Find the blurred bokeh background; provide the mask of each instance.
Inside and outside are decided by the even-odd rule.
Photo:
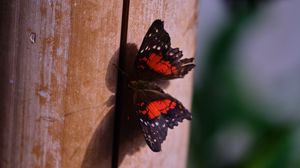
[[[195,77],[193,108],[193,117],[189,155],[188,168],[220,168],[224,167],[261,168],[300,168],[300,57],[300,0],[200,0],[197,66]]]

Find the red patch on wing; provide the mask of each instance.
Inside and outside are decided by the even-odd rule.
[[[146,106],[145,110],[139,110],[139,112],[145,115],[147,114],[150,119],[153,119],[160,116],[162,113],[165,114],[171,109],[173,109],[175,108],[177,103],[174,101],[169,100],[171,99],[162,99],[164,100],[160,100],[154,101],[150,103]],[[140,103],[139,105],[141,105]]]
[[[150,68],[159,73],[166,75],[177,74],[177,72],[178,72],[176,67],[171,65],[169,61],[166,61],[162,60],[162,56],[160,55],[154,54],[156,53],[151,53],[151,54],[148,59],[144,60]]]

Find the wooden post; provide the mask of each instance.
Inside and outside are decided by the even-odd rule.
[[[74,0],[70,1],[48,0],[3,0],[1,4],[1,41],[1,145],[1,167],[13,168],[24,167],[89,167],[94,166],[109,167],[111,163],[111,148],[113,119],[112,110],[116,73],[111,65],[119,47],[122,6],[122,2],[115,0],[109,2],[99,1],[80,1]]]
[[[61,167],[65,168],[74,167],[111,167],[114,118],[114,108],[117,71],[113,64],[117,64],[121,33],[122,1],[80,0],[63,1],[55,0],[3,0],[1,4],[0,29],[1,46],[0,55],[0,87],[1,91],[0,104],[0,167],[6,168],[37,167]],[[195,40],[197,8],[197,0],[179,1],[181,0],[167,1],[131,0],[129,10],[127,41],[127,56],[136,53],[149,26],[156,19],[162,19],[165,23],[165,28],[170,34],[173,47],[179,47],[183,52],[185,57],[193,57],[195,53]],[[189,123],[185,121],[178,127],[169,131],[168,136],[162,147],[163,152],[157,153],[151,152],[140,135],[131,134],[127,136],[126,144],[120,142],[119,167],[185,167],[186,163]],[[178,99],[189,109],[191,101],[192,79],[192,72],[183,79],[173,80],[165,90]],[[134,125],[136,130],[140,132],[138,125]],[[120,141],[124,140],[124,137],[120,136]]]

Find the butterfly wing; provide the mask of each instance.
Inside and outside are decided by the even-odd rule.
[[[135,102],[137,106],[136,111],[139,117],[140,124],[142,128],[146,142],[152,151],[156,152],[161,151],[161,145],[166,138],[167,134],[168,128],[172,129],[185,119],[189,120],[193,119],[191,113],[183,106],[181,102],[180,102],[168,94],[163,92],[159,87],[149,87],[149,89],[145,89],[137,91],[135,95]]]
[[[144,38],[139,51],[138,54],[139,55],[143,55],[149,53],[150,51],[158,53],[162,52],[164,55],[169,49],[171,44],[170,41],[170,37],[168,33],[164,30],[164,25],[163,21],[159,20],[155,20],[150,27],[147,32]],[[155,50],[153,50],[151,49],[155,48]]]
[[[193,63],[194,59],[192,58],[181,59],[183,56],[182,52],[177,48],[171,48],[171,43],[169,34],[165,31],[163,22],[160,20],[155,20],[150,27],[146,34],[144,38],[141,46],[138,53],[135,63],[135,67],[138,72],[138,79],[143,80],[149,81],[158,80],[165,80],[184,77],[191,69],[193,69],[195,65]]]

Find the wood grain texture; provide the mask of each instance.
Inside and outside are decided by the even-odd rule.
[[[145,34],[152,22],[156,19],[162,19],[165,25],[165,29],[169,32],[171,39],[172,47],[178,47],[183,51],[184,57],[195,57],[195,49],[197,11],[198,4],[197,0],[189,0],[185,1],[181,0],[166,0],[160,1],[156,0],[152,1],[144,0],[132,0],[130,3],[127,41],[129,50],[126,56],[127,67],[132,66],[132,60],[134,57],[134,52],[136,55],[136,46],[140,46],[141,43]],[[169,130],[167,138],[162,147],[162,152],[158,153],[153,153],[145,143],[143,137],[135,131],[133,131],[134,127],[130,126],[125,126],[130,124],[123,123],[121,130],[119,165],[120,168],[135,167],[151,168],[154,167],[174,167],[179,168],[186,167],[186,161],[188,144],[189,130],[189,122],[186,120],[173,130]],[[189,109],[191,103],[192,91],[192,73],[190,73],[183,79],[172,80],[166,90],[170,94],[177,98]]]
[[[16,168],[23,167],[61,167],[65,168],[74,167],[111,167],[114,99],[116,80],[116,70],[112,64],[117,62],[120,34],[122,7],[122,2],[115,0],[109,2],[98,0],[72,0],[68,1],[50,0],[3,0],[1,6],[1,40],[0,85],[2,96],[0,100],[1,113],[0,124],[0,135],[1,155],[0,167]],[[127,52],[127,56],[135,55],[144,35],[154,19],[161,19],[165,21],[165,27],[172,39],[172,46],[183,50],[185,57],[191,57],[195,55],[195,30],[197,11],[197,0],[179,1],[164,1],[132,0],[130,8]],[[163,144],[161,153],[153,153],[146,145],[142,136],[136,133],[140,131],[136,124],[132,123],[136,134],[127,134],[124,130],[120,145],[120,167],[185,167],[189,124],[186,120],[184,123],[169,132],[167,139]],[[192,72],[184,78],[172,81],[165,90],[180,100],[187,108],[190,104]],[[129,107],[127,111],[133,111]]]
[[[1,148],[1,167],[10,167],[14,168],[25,167],[57,167],[61,161],[61,137],[63,125],[64,111],[62,100],[62,96],[65,88],[67,70],[65,65],[68,58],[69,30],[70,7],[68,3],[58,1],[15,0],[6,2],[11,13],[6,13],[8,18],[5,23],[9,28],[6,33],[8,34],[7,41],[6,52],[1,54],[6,60],[5,69],[2,69],[6,75],[2,82],[7,83],[4,87],[5,91],[3,102],[5,105],[3,113],[3,127],[5,130],[1,135],[3,148]]]
[[[90,167],[94,166],[109,167],[111,158],[111,150],[113,111],[116,72],[112,64],[116,59],[117,52],[119,45],[122,8],[122,2],[114,0],[109,3],[99,0],[87,0],[83,1],[77,0],[64,1],[54,0],[2,0],[1,5],[1,58],[0,66],[1,86],[0,139],[1,148],[0,153],[0,167],[6,168],[41,167]]]
[[[111,106],[114,104],[113,96],[115,91],[117,72],[116,68],[111,63],[117,63],[118,51],[120,40],[122,5],[121,1],[114,0],[109,3],[101,0],[93,0],[83,1],[73,1],[72,6],[71,32],[72,36],[70,46],[70,54],[68,63],[67,86],[65,97],[65,110],[66,114],[64,131],[63,154],[63,168],[76,167],[110,167],[111,163],[113,126],[113,110]]]

